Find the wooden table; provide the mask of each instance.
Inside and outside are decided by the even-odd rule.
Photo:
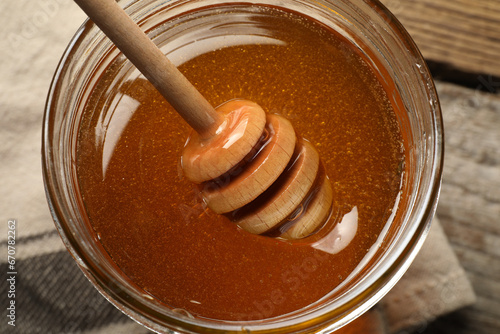
[[[477,295],[477,301],[475,305],[442,317],[425,327],[419,329],[414,333],[500,334],[500,0],[382,0],[398,18],[413,37],[428,62],[436,81],[444,119],[445,131],[445,166],[441,196],[437,211],[438,216],[461,263],[465,269]]]

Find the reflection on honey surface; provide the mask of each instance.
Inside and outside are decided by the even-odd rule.
[[[310,245],[316,249],[321,250],[330,254],[336,254],[346,248],[354,238],[356,234],[358,225],[358,211],[356,205],[351,211],[343,216],[342,220],[338,222],[335,226],[326,236],[315,242]]]

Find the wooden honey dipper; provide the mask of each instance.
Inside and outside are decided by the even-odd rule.
[[[319,156],[312,144],[297,136],[290,122],[281,116],[267,113],[258,105],[250,101],[237,99],[229,101],[215,109],[167,58],[114,0],[74,0],[91,19],[155,87],[194,130],[187,142],[181,159],[184,172],[189,180],[200,185],[203,198],[209,208],[219,214],[225,214],[242,228],[251,233],[277,236],[287,239],[297,239],[305,237],[319,229],[328,220],[333,200],[332,188],[321,164]]]

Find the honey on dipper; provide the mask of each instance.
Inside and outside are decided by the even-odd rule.
[[[266,110],[264,114],[248,111],[248,117],[260,117],[254,141],[243,155],[215,173],[196,158],[204,156],[189,147],[196,139],[189,128],[149,82],[132,71],[124,72],[119,58],[99,80],[80,125],[77,152],[77,169],[81,193],[90,222],[100,242],[123,273],[149,294],[169,307],[198,317],[226,320],[253,320],[278,316],[301,309],[321,299],[348,277],[375,242],[395,209],[402,186],[402,176],[405,157],[396,115],[383,85],[366,60],[339,34],[299,14],[264,6],[221,6],[208,7],[198,16],[205,21],[207,35],[225,27],[212,18],[223,13],[227,19],[243,20],[247,31],[238,43],[220,44],[220,38],[207,38],[199,50],[195,42],[184,47],[179,68],[212,105],[224,107],[242,103],[245,109],[251,101]],[[287,153],[266,174],[269,182],[255,192],[244,173],[252,163],[262,164],[264,150],[272,149],[275,132],[287,127],[285,141],[275,147]],[[323,194],[325,206],[313,227],[305,219],[299,234],[290,236],[295,220],[304,216],[317,194]],[[283,209],[290,201],[278,199],[291,185],[299,188],[289,190],[291,194],[302,194],[295,204]],[[314,178],[292,182],[301,167],[312,169]],[[232,192],[230,188],[239,182],[245,186]],[[242,203],[233,204],[243,197],[248,199]],[[240,196],[241,192],[260,194]]]
[[[217,109],[225,118],[214,134],[204,138],[195,132],[186,143],[182,156],[182,165],[184,173],[189,180],[202,184],[200,193],[207,206],[217,214],[231,214],[233,221],[248,232],[261,234],[273,232],[273,235],[289,239],[299,239],[309,235],[319,228],[326,220],[330,211],[332,200],[331,187],[323,172],[318,175],[320,160],[315,148],[306,141],[298,139],[290,122],[280,115],[266,114],[262,108],[253,102],[239,99],[229,101]],[[318,177],[319,186],[316,190],[311,188]]]

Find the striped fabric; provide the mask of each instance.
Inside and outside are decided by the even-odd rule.
[[[131,320],[112,305],[96,290],[83,274],[71,256],[63,246],[58,234],[55,230],[27,237],[23,237],[16,240],[16,247],[22,255],[16,262],[16,314],[15,327],[8,326],[5,315],[0,323],[0,333],[24,333],[29,334],[72,333],[149,333],[149,331]],[[0,287],[0,300],[4,300],[8,293],[9,285],[3,283]],[[6,263],[2,257],[2,268],[7,268]],[[57,245],[51,249],[47,249],[47,245]],[[8,271],[2,269],[2,274]],[[7,242],[2,241],[2,246]]]

